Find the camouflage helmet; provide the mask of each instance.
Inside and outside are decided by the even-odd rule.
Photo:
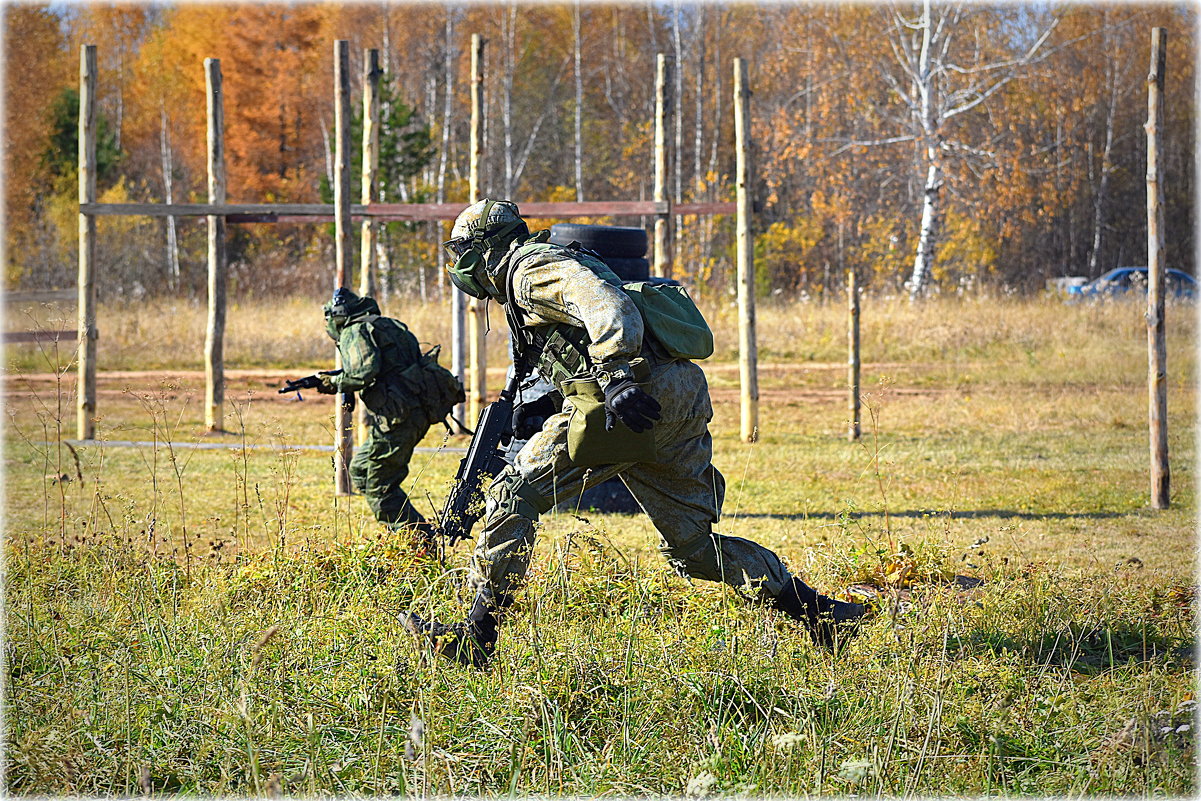
[[[452,238],[443,243],[444,248],[455,258],[455,262],[447,267],[450,280],[460,290],[481,300],[497,293],[495,278],[504,260],[504,252],[512,241],[528,236],[528,229],[516,205],[510,201],[485,199],[468,206],[457,218],[452,228]]]
[[[337,287],[330,300],[323,305],[322,309],[326,324],[326,332],[335,341],[339,341],[342,330],[352,321],[367,315],[380,313],[378,305],[374,299],[369,296],[359,296],[352,291],[344,287]]]
[[[505,238],[515,232],[521,233],[525,225],[517,205],[508,200],[494,200],[486,198],[470,205],[457,217],[452,228],[451,242],[474,240],[488,249],[498,243],[491,240]]]
[[[349,316],[351,306],[360,299],[354,292],[345,287],[338,286],[335,290],[330,300],[323,307],[323,312],[326,317],[332,317],[339,316],[344,317]]]

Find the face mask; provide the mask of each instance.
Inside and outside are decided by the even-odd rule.
[[[457,288],[467,294],[478,299],[485,299],[489,297],[489,293],[476,277],[476,271],[484,265],[484,256],[474,249],[470,249],[461,255],[454,264],[447,268],[451,282]]]
[[[329,337],[336,342],[340,341],[341,325],[345,318],[331,317],[326,317],[325,324],[325,330]]]

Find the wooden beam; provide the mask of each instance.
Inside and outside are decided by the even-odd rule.
[[[335,158],[334,188],[335,242],[335,288],[352,286],[351,273],[352,254],[350,237],[351,221],[351,134],[349,44],[347,40],[335,40],[334,45],[334,96]],[[335,398],[335,491],[337,495],[346,496],[352,494],[349,466],[353,451],[353,415],[343,397],[340,393]],[[342,368],[340,354],[336,352],[337,367]]]
[[[18,292],[5,292],[3,298],[4,302],[10,304],[33,303],[50,303],[63,301],[68,302],[76,302],[79,297],[79,291],[76,287],[72,289],[41,290]]]
[[[734,60],[734,106],[736,146],[736,173],[737,215],[736,236],[740,382],[741,386],[741,439],[745,442],[755,442],[759,437],[758,403],[756,317],[755,312],[755,270],[753,253],[752,210],[750,179],[751,169],[749,89],[747,64],[744,59],[738,58]]]
[[[97,343],[95,270],[96,248],[96,221],[93,215],[84,210],[84,206],[94,202],[96,197],[96,109],[97,69],[96,46],[83,45],[80,56],[80,82],[78,128],[78,197],[81,207],[78,222],[78,308],[77,312],[79,389],[77,396],[77,439],[92,439],[95,433],[96,399],[96,355]]]
[[[45,342],[77,342],[78,334],[77,330],[33,330],[29,331],[6,332],[0,335],[4,344],[36,343]]]
[[[223,352],[226,311],[226,292],[227,280],[225,218],[218,215],[208,215],[207,219],[208,239],[207,259],[208,263],[208,303],[205,350],[206,387],[205,394],[205,428],[210,433],[222,431],[224,412],[224,375]],[[207,92],[207,139],[208,199],[210,204],[224,204],[226,197],[226,182],[224,158],[224,131],[222,73],[219,59],[206,58],[204,62]]]
[[[1170,472],[1168,455],[1167,378],[1166,328],[1165,319],[1165,226],[1163,168],[1158,135],[1163,123],[1164,111],[1161,102],[1165,80],[1167,31],[1163,28],[1153,28],[1152,33],[1150,70],[1148,76],[1148,117],[1145,127],[1147,138],[1147,167],[1146,171],[1148,282],[1147,308],[1149,423],[1150,447],[1150,501],[1153,509],[1168,509],[1170,501]]]

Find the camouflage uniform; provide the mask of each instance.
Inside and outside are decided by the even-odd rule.
[[[423,407],[396,403],[396,392],[389,392],[390,378],[418,362],[422,354],[416,337],[400,322],[380,315],[378,305],[371,297],[361,297],[348,302],[345,315],[329,316],[330,304],[326,304],[327,332],[336,341],[342,367],[340,375],[322,375],[323,393],[356,392],[366,408],[367,440],[357,448],[349,466],[353,486],[365,496],[376,519],[394,529],[406,526],[429,527],[424,518],[413,506],[400,486],[409,473],[408,465],[415,447],[422,440],[432,423]]]
[[[645,330],[644,317],[615,274],[597,260],[577,250],[546,244],[548,231],[531,236],[512,202],[484,200],[467,208],[457,219],[446,248],[459,259],[447,269],[454,286],[475,297],[493,297],[505,305],[510,325],[528,352],[537,345],[537,371],[565,396],[565,410],[551,415],[488,488],[484,525],[469,566],[468,581],[476,596],[464,622],[449,624],[408,611],[400,619],[407,630],[426,639],[438,654],[481,668],[491,659],[501,622],[528,570],[538,515],[617,474],[657,527],[662,554],[683,576],[723,582],[754,595],[803,624],[818,642],[834,644],[840,631],[849,633],[866,612],[865,607],[828,598],[792,575],[774,552],[752,541],[714,533],[726,489],[724,479],[711,463],[712,443],[707,427],[713,412],[703,371],[694,362],[671,357],[654,332]],[[590,397],[575,405],[568,389],[582,386],[576,379],[594,379],[604,394],[605,430],[595,435],[605,450],[630,444],[626,437],[654,436],[655,457],[586,467],[570,458],[572,412],[582,417]],[[586,426],[577,446],[594,435]]]
[[[570,408],[550,417],[490,487],[484,526],[470,565],[469,582],[475,589],[510,595],[526,574],[537,517],[558,502],[576,497],[584,490],[618,474],[651,519],[660,536],[660,551],[682,575],[747,587],[774,597],[789,580],[791,575],[775,553],[753,542],[714,533],[726,489],[724,478],[711,462],[713,444],[707,427],[713,412],[703,371],[693,362],[669,358],[645,332],[642,317],[614,274],[588,267],[560,247],[555,254],[512,259],[512,299],[525,314],[525,324],[536,327],[565,324],[583,329],[588,334],[587,355],[602,386],[630,371],[630,361],[640,356],[649,362],[651,373],[643,388],[662,404],[661,418],[653,427],[657,456],[656,461],[583,467],[571,463],[566,444]],[[548,381],[562,380],[545,357],[538,367]],[[520,245],[515,242],[510,252],[510,259]]]

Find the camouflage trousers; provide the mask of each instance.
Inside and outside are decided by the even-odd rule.
[[[349,467],[353,487],[364,495],[376,519],[394,529],[423,522],[424,518],[413,506],[400,486],[409,473],[409,462],[415,448],[428,431],[430,424],[421,413],[399,422],[369,413],[366,417],[368,435],[366,440],[355,452]]]
[[[691,361],[672,361],[655,365],[646,389],[662,406],[662,418],[655,425],[657,461],[586,467],[575,466],[567,457],[568,412],[551,416],[488,488],[485,522],[469,567],[468,585],[478,592],[486,588],[499,595],[514,592],[526,574],[535,536],[535,522],[540,514],[617,474],[652,521],[660,537],[659,550],[682,576],[726,583],[774,598],[792,576],[775,553],[753,541],[714,533],[725,493],[725,479],[711,463],[712,441],[707,427],[713,413],[703,371]]]

